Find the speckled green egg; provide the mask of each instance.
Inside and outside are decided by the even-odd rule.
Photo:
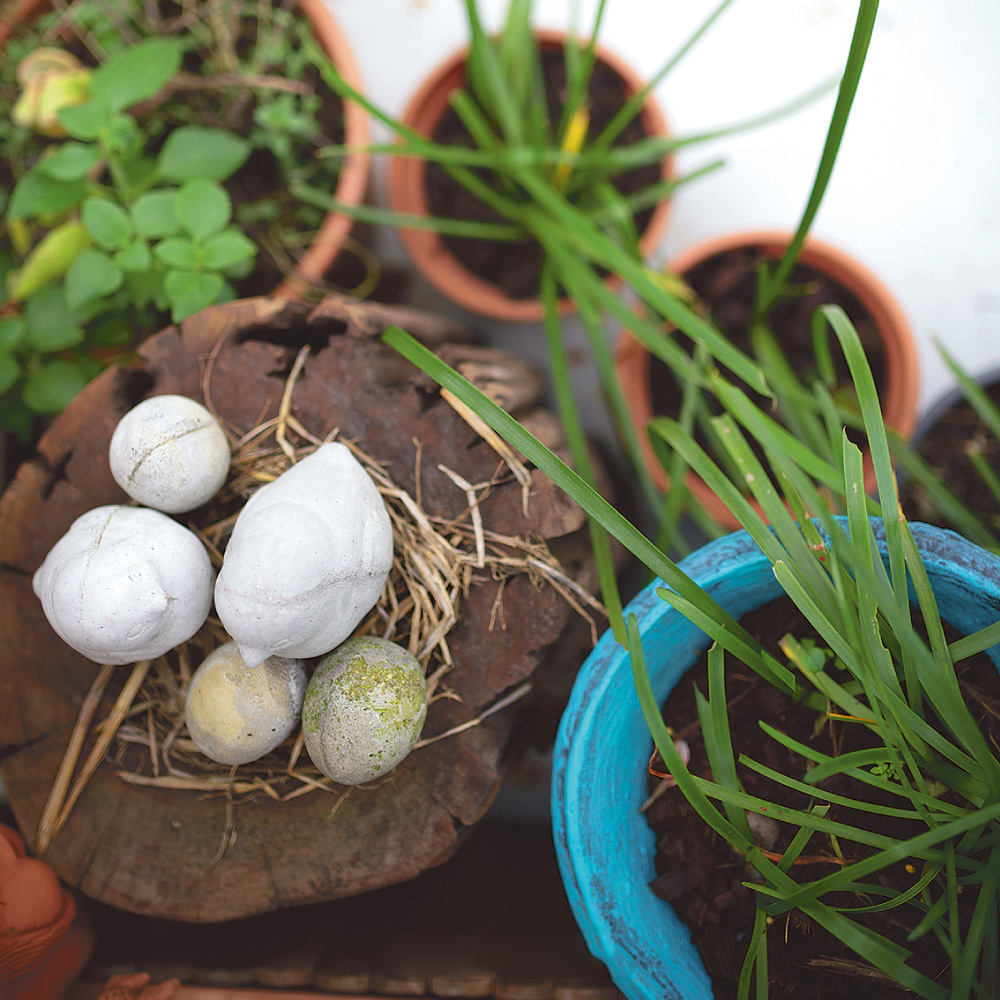
[[[426,682],[419,662],[401,647],[383,638],[365,636],[347,640],[322,659],[308,685],[301,713],[305,746],[314,764],[333,781],[354,786],[386,775],[410,753],[419,738],[426,716]]]

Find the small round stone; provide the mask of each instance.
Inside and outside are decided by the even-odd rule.
[[[185,718],[190,736],[200,751],[212,760],[227,765],[244,764],[260,758],[281,744],[298,725],[307,681],[304,665],[299,660],[272,656],[253,668],[247,668],[235,642],[227,642],[209,654],[192,676],[185,705]]]
[[[321,660],[307,688],[302,714],[304,743],[313,763],[334,782],[350,785],[362,784],[387,774],[409,754],[419,738],[426,716],[426,682],[420,663],[401,647],[383,638],[365,636],[347,640]]]
[[[224,483],[230,467],[230,449],[225,433],[207,408],[189,397],[169,394],[150,397],[131,409],[118,423],[110,442],[109,461],[113,478],[128,495],[146,506],[168,513],[183,513],[199,507],[213,497]]]

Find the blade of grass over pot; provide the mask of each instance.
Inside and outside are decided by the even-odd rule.
[[[905,476],[920,487],[936,511],[958,532],[972,542],[994,552],[1000,552],[1000,539],[975,515],[968,508],[909,443],[891,432],[889,436],[893,458]]]
[[[682,43],[642,88],[629,98],[627,102],[618,110],[593,143],[595,149],[609,149],[630,121],[640,112],[643,105],[654,90],[696,45],[734,0],[722,0],[697,27],[693,33]]]
[[[682,454],[677,451],[666,454],[659,450],[659,435],[651,434],[649,440],[668,476],[670,488],[665,492],[658,520],[659,526],[658,543],[661,549],[668,550],[672,539],[680,538],[680,521],[688,496],[686,474],[689,468]],[[696,383],[689,381],[684,384],[678,422],[682,434],[688,438],[692,437],[696,412],[701,396]],[[695,349],[693,360],[696,365],[703,366],[708,362],[704,350],[700,347]]]
[[[573,460],[573,466],[590,488],[596,491],[596,478],[588,444],[575,402],[565,345],[560,335],[556,283],[549,269],[542,268],[542,297],[546,307],[545,330],[551,364],[550,378],[559,413]],[[625,638],[622,622],[622,602],[618,589],[615,568],[608,535],[605,529],[592,518],[588,516],[588,526],[602,594],[612,627],[617,627],[616,638],[623,642]]]
[[[796,231],[775,269],[763,285],[755,317],[757,321],[763,318],[779,296],[793,269],[821,204],[830,181],[865,63],[879,5],[879,0],[860,0],[853,36],[832,117],[811,191]]]
[[[708,616],[721,624],[719,643],[728,648],[738,645],[744,662],[750,661],[769,675],[790,677],[789,672],[760,647],[734,619],[688,577],[637,528],[575,472],[513,418],[415,339],[398,327],[390,327],[382,335],[382,340],[456,396],[503,438],[520,451],[560,487],[606,530],[682,597],[687,596],[702,610],[709,609]]]
[[[837,657],[818,666],[791,637],[786,643],[802,685],[829,700],[825,713],[869,729],[877,739],[873,749],[827,757],[761,723],[762,731],[815,763],[802,779],[764,773],[798,792],[818,786],[807,809],[788,808],[746,793],[732,777],[731,750],[712,746],[712,781],[687,772],[666,730],[646,675],[637,623],[630,617],[628,639],[639,702],[670,774],[701,816],[761,873],[760,908],[771,916],[799,909],[873,965],[925,998],[959,996],[911,967],[912,953],[858,922],[850,912],[875,906],[912,916],[911,926],[932,928],[955,969],[970,946],[977,956],[970,966],[974,982],[981,965],[980,929],[994,926],[997,899],[989,868],[1000,830],[996,759],[962,698],[924,568],[908,524],[899,516],[887,437],[867,363],[855,330],[837,310],[823,313],[847,358],[875,469],[881,509],[885,510],[886,564],[875,545],[869,514],[874,502],[864,497],[861,451],[842,434],[840,469],[819,458],[804,443],[786,449],[772,422],[739,391],[729,387],[718,396],[729,411],[714,419],[739,474],[737,483],[672,421],[659,417],[651,426],[726,500],[772,564],[776,578]],[[397,330],[384,338],[458,396],[563,487],[655,571],[674,566],[571,471],[534,442],[505,414]],[[804,845],[807,831],[871,849],[868,857],[845,858],[836,872],[801,884],[764,856],[736,825],[741,809],[762,812],[799,829],[795,843]],[[835,801],[819,784],[838,773],[903,800],[897,812],[913,816],[920,832],[900,839],[867,829],[860,818],[850,824],[831,819],[814,805]],[[666,580],[678,593],[660,587],[661,597],[763,677],[791,689],[753,640],[734,643],[730,625],[697,588]],[[699,703],[701,724],[713,745],[726,740],[726,728],[719,717],[722,648],[713,652],[709,697]],[[926,862],[922,891],[888,889],[877,881],[880,872],[909,859]],[[840,470],[847,521],[834,520],[816,486],[815,470],[825,485]],[[952,904],[961,878],[967,891],[978,891],[974,925],[956,929]],[[759,429],[773,480],[737,426],[736,413],[747,434]],[[908,583],[927,622],[928,645],[916,631],[909,610]],[[753,493],[772,523],[767,527],[740,490],[749,474]],[[841,909],[824,902],[837,891],[852,894],[855,902]],[[930,792],[932,783],[952,790],[947,801]],[[854,816],[874,815],[861,799]],[[978,636],[980,646],[996,636]],[[964,965],[959,990],[969,976]],[[715,388],[728,385],[715,376]]]
[[[944,343],[935,337],[934,344],[946,365],[958,382],[964,396],[994,437],[1000,439],[1000,409],[983,388],[965,371],[948,351]]]

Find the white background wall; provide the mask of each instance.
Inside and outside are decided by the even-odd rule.
[[[1000,2],[996,0],[883,0],[867,65],[835,175],[813,232],[849,249],[873,268],[898,296],[914,327],[922,359],[922,403],[925,407],[953,383],[932,348],[932,337],[940,338],[972,372],[1000,365]],[[767,110],[839,72],[845,60],[857,6],[855,0],[738,0],[656,93],[677,133],[700,131]],[[728,166],[679,192],[660,254],[666,257],[703,238],[746,227],[793,227],[806,199],[833,103],[832,94],[793,117],[755,132],[685,153],[677,165],[683,171],[722,155]],[[466,43],[463,0],[327,0],[355,47],[368,93],[381,107],[399,114],[416,86],[441,58]],[[650,76],[714,5],[713,0],[609,0],[601,41]],[[566,27],[576,6],[585,25],[596,6],[595,0],[535,0],[538,25]],[[476,323],[491,339],[532,355],[537,353],[538,331]],[[490,27],[499,27],[507,0],[479,0]],[[393,236],[384,236],[384,253],[399,255]],[[422,304],[444,307],[427,289],[419,297]]]

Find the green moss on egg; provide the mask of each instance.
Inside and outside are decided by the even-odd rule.
[[[303,734],[306,748],[315,765],[327,776],[338,783],[352,785],[371,781],[391,771],[409,754],[418,740],[426,717],[426,683],[420,663],[400,646],[385,639],[365,636],[346,640],[321,661],[308,685],[302,711]]]

